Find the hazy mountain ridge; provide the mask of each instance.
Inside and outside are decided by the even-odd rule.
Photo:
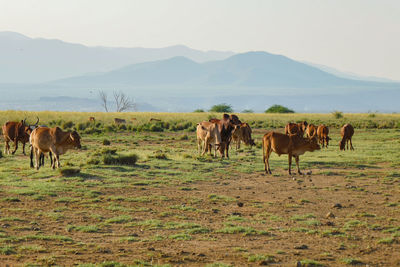
[[[105,72],[131,64],[136,63],[165,59],[176,56],[184,56],[200,62],[226,58],[234,54],[233,52],[206,51],[200,51],[181,45],[162,48],[142,48],[138,47],[134,48],[106,47],[90,47],[79,44],[69,43],[54,39],[34,38],[30,38],[21,34],[12,32],[0,32],[0,58],[2,59],[0,63],[0,83],[25,83],[42,82],[80,75],[87,73]]]

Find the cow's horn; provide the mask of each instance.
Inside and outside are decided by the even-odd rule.
[[[36,127],[38,125],[39,121],[39,117],[37,117],[37,122],[33,125]]]
[[[26,122],[26,117],[23,121],[24,126]]]

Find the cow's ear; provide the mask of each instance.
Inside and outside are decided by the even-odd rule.
[[[206,129],[202,124],[201,127],[203,130],[207,130]]]
[[[74,141],[75,137],[74,139],[74,134],[73,133],[75,132],[71,132],[70,135],[71,140]]]

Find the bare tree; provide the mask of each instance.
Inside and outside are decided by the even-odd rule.
[[[108,102],[108,98],[106,93],[102,90],[100,90],[99,93],[99,95],[101,102],[102,107],[104,108],[107,113],[108,111],[108,105],[107,107]]]
[[[114,91],[113,94],[116,106],[116,110],[117,112],[121,112],[132,109],[135,110],[136,110],[136,105],[134,101],[129,97],[124,94],[124,93],[120,91],[121,92]]]

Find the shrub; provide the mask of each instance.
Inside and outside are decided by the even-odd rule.
[[[103,141],[103,145],[107,146],[111,144],[111,143],[108,139],[104,139]]]
[[[74,125],[74,122],[70,121],[68,121],[62,124],[62,126],[63,129],[68,129],[74,127],[75,123]]]
[[[253,113],[255,112],[251,109],[246,109],[241,112],[243,113]]]
[[[272,106],[266,110],[265,109],[265,113],[294,113],[294,111],[286,107],[280,105],[276,105],[276,104]]]
[[[136,154],[132,153],[131,154],[123,155],[117,155],[113,156],[112,154],[107,154],[103,156],[103,163],[107,165],[135,165],[138,159],[138,157]]]
[[[74,176],[78,175],[80,173],[80,169],[78,168],[62,168],[60,169],[59,170],[60,174],[65,177]]]
[[[201,113],[206,112],[202,109],[197,109],[192,112],[198,113]]]
[[[335,111],[331,113],[333,114],[332,115],[337,119],[343,118],[343,113],[340,111]]]
[[[219,104],[212,106],[210,110],[208,111],[212,112],[225,113],[229,113],[233,112],[232,106],[225,103],[221,103],[223,104]]]

